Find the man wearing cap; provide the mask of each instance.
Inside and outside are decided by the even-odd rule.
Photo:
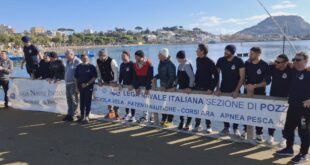
[[[80,63],[81,65],[81,60],[75,56],[75,54],[73,50],[72,49],[68,49],[65,53],[67,61],[66,60],[65,75],[66,91],[66,95],[68,107],[68,111],[66,117],[62,120],[67,121],[76,121],[77,119],[78,97],[78,92],[77,87],[75,83],[75,79],[74,75],[76,68]]]
[[[30,38],[28,36],[24,36],[23,35],[22,40],[24,43],[23,51],[24,53],[24,58],[21,64],[21,68],[22,70],[25,62],[26,62],[26,67],[27,71],[31,78],[35,78],[35,76],[39,66],[39,51],[37,47],[30,42]]]
[[[236,49],[235,45],[226,45],[225,50],[224,57],[219,58],[216,65],[220,74],[222,75],[221,78],[221,84],[219,80],[216,92],[214,93],[218,96],[220,96],[222,92],[226,93],[230,93],[233,98],[235,98],[239,96],[241,86],[243,85],[245,77],[245,69],[244,62],[239,57],[235,56],[234,55],[236,51]],[[229,122],[224,122],[224,129],[219,133],[222,135],[228,135],[230,126]],[[233,133],[236,137],[240,137],[241,135],[238,129],[238,124],[234,123],[233,126]]]
[[[164,48],[159,51],[158,57],[160,61],[158,67],[158,74],[154,77],[155,82],[158,78],[160,81],[160,87],[161,91],[169,91],[167,92],[173,91],[175,90],[176,72],[176,67],[172,62],[170,59],[169,52],[170,51],[166,48]],[[168,114],[162,114],[162,118],[161,125],[165,127],[170,127],[172,126],[173,116],[174,115]]]
[[[96,62],[97,64],[98,81],[100,85],[107,84],[105,85],[109,85],[116,86],[118,81],[118,66],[115,59],[109,57],[106,49],[103,49],[99,51],[98,55],[99,57]],[[108,108],[110,112],[114,112],[113,111],[116,113],[115,115],[117,119],[119,117],[118,112],[118,107],[113,107],[110,105],[108,105]],[[108,117],[107,115],[106,117]]]

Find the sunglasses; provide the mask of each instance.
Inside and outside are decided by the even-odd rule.
[[[299,62],[303,60],[304,59],[297,58],[293,58],[292,61],[295,62]]]
[[[280,64],[285,62],[283,61],[277,61],[276,59],[275,64]]]

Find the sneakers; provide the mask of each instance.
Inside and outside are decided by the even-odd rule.
[[[282,138],[280,144],[279,142],[279,146],[282,148],[285,148],[286,146],[286,139],[284,138]]]
[[[73,117],[69,115],[66,115],[64,119],[63,117],[63,121],[72,122],[76,122],[78,120],[77,117]]]
[[[206,130],[206,134],[211,134],[213,132],[212,129],[213,128],[207,128]]]
[[[143,123],[147,122],[147,119],[145,117],[141,117],[139,120],[139,123]]]
[[[179,123],[178,129],[180,130],[184,129],[183,128],[184,123],[180,122],[182,123]]]
[[[192,132],[196,132],[196,133],[201,131],[201,127],[199,126],[195,126],[192,130]]]
[[[292,162],[295,164],[303,163],[307,161],[308,161],[308,159],[307,154],[302,154],[300,153],[294,157],[291,161]]]
[[[267,144],[273,146],[271,145],[275,145],[275,141],[273,136],[270,135],[266,142]]]
[[[284,149],[276,151],[276,155],[281,156],[294,156],[294,152],[292,148],[284,148]]]
[[[167,122],[169,121],[165,122],[164,121],[163,127],[165,128],[169,128],[173,126],[172,122]]]
[[[239,130],[238,129],[234,129],[233,131],[233,135],[237,138],[240,138],[241,136],[241,134]]]
[[[136,122],[136,120],[134,116],[131,116],[128,121],[134,123]]]
[[[83,119],[82,124],[88,124],[89,122],[89,117],[87,116]]]
[[[241,136],[242,141],[243,140],[247,140],[247,132],[243,132]]]
[[[129,121],[131,117],[129,114],[126,114],[122,119],[122,120]]]
[[[188,131],[189,129],[189,125],[184,125],[186,126],[182,129],[185,131]]]
[[[264,142],[264,139],[262,135],[256,135],[256,140],[255,138],[256,143],[260,144]]]
[[[220,136],[225,136],[229,135],[230,131],[229,133],[229,128],[225,128],[220,132]]]

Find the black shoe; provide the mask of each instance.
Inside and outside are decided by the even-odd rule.
[[[179,130],[182,130],[183,128],[184,123],[182,122],[181,122],[178,127]]]
[[[68,115],[66,115],[63,119],[63,121],[69,121],[70,116]]]
[[[276,155],[281,156],[294,156],[294,152],[293,148],[286,148],[276,151]]]
[[[66,121],[73,122],[75,121],[73,117],[69,116],[68,120]]]
[[[4,106],[5,108],[9,108],[8,103],[5,103]]]
[[[307,154],[301,154],[301,153],[297,155],[290,161],[293,162],[295,164],[303,163],[307,161],[308,161],[308,159]]]
[[[77,122],[82,122],[83,120],[83,118],[81,117],[79,118],[78,118]]]

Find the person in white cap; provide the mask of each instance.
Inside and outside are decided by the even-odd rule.
[[[117,86],[117,84],[119,76],[118,65],[115,59],[109,57],[107,49],[101,49],[98,53],[99,58],[97,59],[96,64],[97,62],[97,67],[98,79],[99,85],[108,85]],[[119,107],[110,105],[108,105],[109,112],[106,116],[106,118],[115,119],[119,119],[118,111]],[[116,114],[111,116],[114,116],[112,117],[108,114]]]
[[[158,68],[158,74],[156,75],[154,80],[160,79],[160,87],[161,91],[175,91],[176,71],[176,67],[172,62],[170,59],[169,52],[170,51],[166,48],[164,48],[159,51],[158,57],[160,61]],[[161,125],[165,127],[172,127],[173,115],[162,114],[162,118]]]

